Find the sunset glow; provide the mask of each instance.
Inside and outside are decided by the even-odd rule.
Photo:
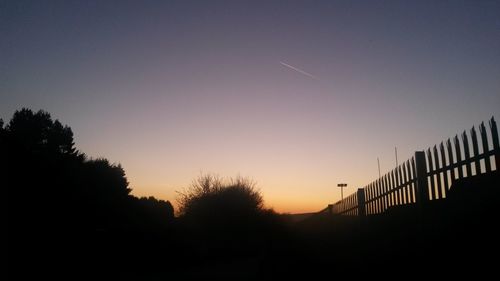
[[[216,6],[209,1],[82,1],[72,4],[47,2],[1,1],[0,11],[0,118],[7,120],[19,108],[44,109],[74,130],[77,148],[92,157],[103,157],[122,165],[135,195],[152,196],[175,203],[177,194],[201,173],[213,173],[225,177],[243,176],[255,180],[267,205],[279,212],[298,213],[318,211],[340,199],[339,182],[347,182],[344,197],[378,177],[377,156],[383,173],[395,166],[395,146],[400,161],[494,115],[500,118],[500,3],[495,1],[446,2],[436,1],[359,1],[260,1],[243,4],[228,0]]]

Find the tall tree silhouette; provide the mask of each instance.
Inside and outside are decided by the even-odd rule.
[[[34,222],[52,223],[58,227],[63,227],[74,224],[81,226],[83,222],[86,226],[103,227],[119,223],[130,224],[126,221],[132,212],[148,204],[135,204],[136,198],[130,195],[131,189],[127,180],[124,169],[119,165],[111,164],[108,160],[103,158],[87,160],[86,156],[75,149],[74,145],[73,133],[70,127],[64,126],[57,120],[53,121],[49,113],[41,110],[35,113],[29,109],[24,108],[15,112],[12,118],[4,129],[3,122],[0,131],[2,150],[6,151],[7,185],[10,217],[23,216],[23,220],[40,216],[45,218]],[[165,220],[169,220],[174,215],[156,200],[146,200],[152,205],[164,210]],[[163,203],[172,207],[169,201]]]
[[[67,126],[63,126],[58,120],[52,121],[50,114],[41,110],[35,113],[28,109],[24,108],[19,111],[16,111],[7,127],[8,132],[10,133],[16,143],[23,146],[23,149],[34,151],[44,151],[52,153],[71,154],[75,153],[72,130]]]
[[[41,110],[37,112],[24,108],[15,112],[10,122],[5,126],[0,120],[0,158],[2,177],[2,190],[7,196],[7,207],[9,258],[14,267],[36,267],[50,269],[56,264],[70,266],[84,266],[73,261],[82,260],[86,253],[99,253],[103,255],[102,263],[106,263],[112,257],[119,261],[119,249],[130,243],[129,239],[133,232],[141,232],[145,229],[149,229],[150,233],[165,229],[173,221],[173,209],[170,202],[151,199],[138,199],[130,194],[131,190],[123,168],[118,164],[112,164],[106,159],[89,159],[82,153],[76,150],[71,128],[63,125],[57,120],[53,121],[49,113]],[[49,251],[54,259],[46,259]],[[61,270],[59,266],[54,272]],[[26,260],[27,255],[32,261]]]

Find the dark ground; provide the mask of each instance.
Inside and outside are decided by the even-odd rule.
[[[189,230],[178,221],[165,230],[137,231],[119,230],[104,232],[95,231],[75,234],[73,230],[45,237],[40,229],[32,229],[38,236],[34,237],[27,234],[10,240],[8,262],[10,279],[22,279],[32,276],[39,277],[64,278],[74,276],[93,279],[130,280],[155,280],[203,278],[216,279],[255,280],[294,278],[323,279],[323,276],[351,275],[355,276],[395,274],[401,269],[404,275],[441,275],[471,273],[483,275],[495,270],[499,247],[498,214],[499,177],[498,173],[462,180],[452,187],[448,199],[431,203],[423,209],[412,206],[394,208],[382,215],[369,216],[362,221],[358,218],[317,214],[299,222],[288,221],[265,236],[254,240],[250,237],[233,239],[210,237]]]

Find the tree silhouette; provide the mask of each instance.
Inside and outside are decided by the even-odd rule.
[[[46,151],[52,153],[71,154],[75,153],[72,130],[67,126],[63,126],[58,120],[52,121],[50,114],[41,110],[35,113],[28,109],[24,108],[19,111],[16,111],[13,116],[6,129],[12,136],[15,142],[24,146],[23,149],[34,151]]]
[[[100,158],[93,160],[85,161],[86,183],[94,189],[95,195],[101,198],[110,200],[127,198],[131,190],[128,186],[129,184],[124,171],[120,164],[116,165],[110,164],[107,159]]]
[[[73,223],[80,224],[79,219],[99,227],[114,225],[118,222],[125,223],[129,214],[135,212],[140,208],[157,208],[164,211],[164,218],[167,222],[173,218],[172,205],[167,201],[147,200],[141,205],[133,203],[136,198],[130,195],[131,190],[123,169],[120,164],[111,164],[107,159],[101,158],[88,160],[84,154],[78,152],[74,146],[73,133],[70,127],[64,126],[57,120],[53,121],[49,113],[42,110],[35,113],[29,109],[24,108],[15,112],[9,123],[4,128],[2,120],[0,128],[1,144],[7,155],[6,159],[8,172],[7,182],[8,198],[11,218],[21,214],[28,216],[35,216],[39,214],[46,215],[45,222],[53,220],[55,225],[66,226]],[[29,202],[28,206],[24,204],[17,204],[20,201]]]
[[[174,217],[174,209],[169,201],[159,200],[151,196],[147,197],[135,198],[134,202],[135,206],[136,212],[140,219],[139,223],[145,228],[157,227],[168,226],[172,221]]]

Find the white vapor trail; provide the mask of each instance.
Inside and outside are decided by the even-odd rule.
[[[295,71],[307,76],[311,78],[319,81],[319,79],[313,75],[307,72],[293,66],[288,64],[281,61],[280,60],[280,64]]]

